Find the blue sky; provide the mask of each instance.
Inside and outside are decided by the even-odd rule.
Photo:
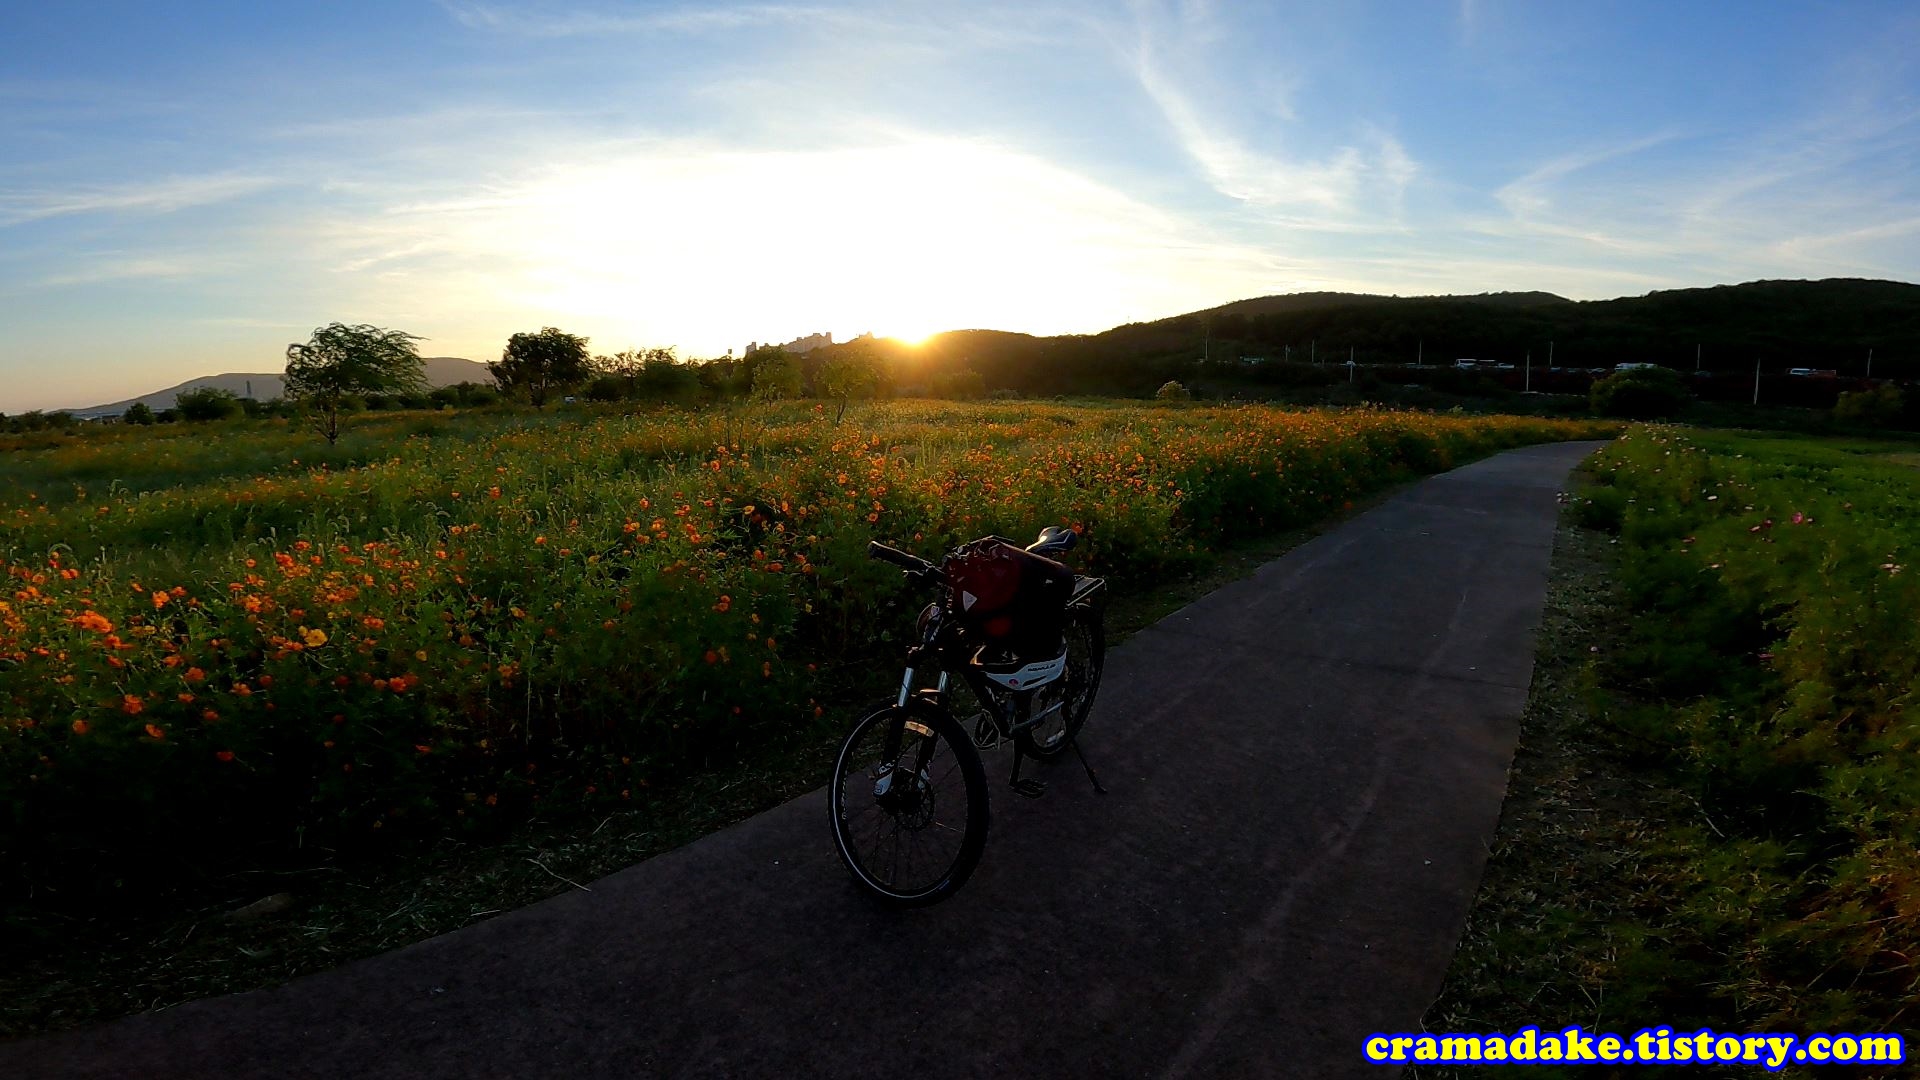
[[[592,336],[595,351],[670,344],[695,357],[818,331],[916,336],[958,327],[1077,333],[1263,294],[1327,288],[1410,294],[1540,288],[1583,299],[1775,277],[1920,277],[1920,9],[1912,4],[1365,2],[1334,4],[628,4],[553,0],[396,3],[0,4],[0,410],[82,406],[221,371],[278,371],[287,345],[330,321],[377,323],[424,335],[423,353],[493,359],[510,333],[551,324]]]

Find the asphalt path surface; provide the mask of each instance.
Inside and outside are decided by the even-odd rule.
[[[1073,757],[1032,771],[1052,782],[1044,799],[1024,800],[1004,788],[1011,752],[988,754],[994,818],[983,864],[955,899],[915,912],[881,910],[856,888],[832,851],[824,790],[539,905],[280,988],[200,1002],[49,1038],[0,1045],[0,1077],[47,1077],[916,1077],[1320,1077],[1392,1075],[1361,1058],[1367,1034],[1415,1030],[1449,963],[1494,833],[1532,669],[1532,637],[1543,603],[1560,491],[1572,466],[1600,444],[1577,442],[1512,451],[1424,481],[1113,648],[1084,743],[1110,794],[1095,795]]]

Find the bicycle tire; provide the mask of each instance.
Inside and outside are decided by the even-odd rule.
[[[922,906],[944,900],[964,885],[983,855],[990,820],[987,779],[978,753],[958,722],[943,710],[917,700],[904,707],[889,705],[877,708],[854,725],[837,754],[829,794],[829,810],[836,848],[854,880],[882,901],[900,907]],[[945,841],[948,853],[902,857],[902,840],[917,845],[923,837]],[[891,782],[905,776],[903,793],[891,803],[878,790],[883,777]],[[927,756],[905,774],[898,771],[898,762],[923,749]],[[898,725],[892,737],[900,749],[891,762],[885,759],[889,725]],[[956,809],[952,804],[957,793],[965,804]]]
[[[1104,663],[1104,625],[1100,613],[1084,606],[1070,608],[1066,631],[1068,654],[1068,669],[1062,676],[1063,680],[1080,680],[1083,685],[1070,691],[1072,697],[1056,719],[1018,733],[1021,749],[1026,755],[1042,761],[1050,761],[1063,754],[1084,725],[1098,690]]]

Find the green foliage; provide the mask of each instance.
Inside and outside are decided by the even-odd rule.
[[[239,399],[232,392],[214,387],[202,387],[181,393],[176,397],[175,408],[182,419],[191,422],[209,422],[234,418],[242,415],[244,411]]]
[[[286,350],[285,395],[288,400],[305,408],[315,429],[332,445],[339,439],[339,417],[357,402],[363,408],[366,395],[397,393],[422,393],[426,388],[424,366],[413,343],[420,338],[401,331],[362,325],[331,324],[315,330],[307,343],[289,345]]]
[[[1909,708],[1920,677],[1920,581],[1909,571],[1920,548],[1920,474],[1884,447],[1714,435],[1693,437],[1651,428],[1616,442],[1598,460],[1620,518],[1621,582],[1635,612],[1629,641],[1605,666],[1613,723],[1665,762],[1720,835],[1695,836],[1658,857],[1675,905],[1654,958],[1712,957],[1688,1016],[1661,1014],[1679,1024],[1879,1027],[1920,1005],[1920,978],[1903,958],[1920,953],[1920,776],[1910,765],[1920,741],[1920,717]]]
[[[1892,426],[1900,420],[1905,410],[1905,396],[1898,387],[1888,384],[1864,391],[1842,392],[1831,414],[1836,421],[1866,426],[1881,427]]]
[[[1570,511],[1574,522],[1583,527],[1617,534],[1621,528],[1628,502],[1626,494],[1617,488],[1610,486],[1594,486],[1572,497]]]
[[[1184,401],[1191,400],[1192,392],[1179,382],[1174,380],[1169,380],[1158,388],[1155,394],[1156,399],[1162,401]]]
[[[135,402],[126,409],[122,415],[122,422],[129,424],[145,426],[154,424],[156,420],[154,412],[145,402]]]
[[[973,400],[986,396],[986,385],[982,375],[969,368],[954,368],[937,372],[931,377],[930,386],[932,396],[952,400]]]
[[[1591,390],[1591,407],[1598,415],[1632,419],[1646,420],[1673,416],[1683,410],[1692,397],[1678,374],[1664,367],[1640,367],[1617,372],[1595,382]]]
[[[579,385],[589,377],[592,371],[587,338],[567,333],[556,328],[546,327],[536,333],[521,332],[511,336],[500,361],[490,364],[489,368],[503,391],[524,394],[535,407],[542,407],[551,392]]]
[[[838,402],[835,423],[843,419],[848,402],[852,399],[870,397],[878,391],[883,381],[885,371],[866,341],[840,346],[823,366],[819,379],[820,386],[825,395]]]
[[[464,382],[448,386],[436,388],[426,395],[428,407],[448,407],[473,408],[499,404],[501,395],[497,387],[479,383]]]
[[[4,421],[4,430],[11,434],[19,434],[46,431],[67,431],[78,427],[80,422],[71,414],[65,411],[45,413],[38,409],[9,417],[0,413],[0,421]]]
[[[799,397],[803,388],[803,375],[798,361],[781,349],[758,351],[750,360],[752,371],[751,394],[756,401],[769,402]]]

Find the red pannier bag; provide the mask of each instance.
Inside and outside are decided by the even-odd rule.
[[[952,592],[951,609],[983,644],[1002,646],[1024,660],[1044,660],[1057,656],[1063,639],[1066,605],[1072,593],[1074,574],[1068,567],[993,536],[963,545],[946,563],[945,569]]]

